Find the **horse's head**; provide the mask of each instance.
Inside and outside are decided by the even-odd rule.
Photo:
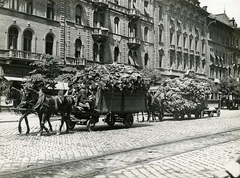
[[[35,92],[36,91],[32,91],[28,88],[24,88],[22,91],[22,95],[20,104],[17,106],[21,108],[31,107],[37,102],[38,96]]]
[[[14,87],[10,87],[9,90],[6,95],[5,103],[8,104],[12,103],[13,101],[14,105],[15,105],[19,104],[20,100],[21,100],[22,94],[21,90],[18,89]]]

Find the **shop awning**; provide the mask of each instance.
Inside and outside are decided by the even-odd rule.
[[[26,79],[20,77],[16,77],[4,76],[5,79],[9,81],[25,81]]]

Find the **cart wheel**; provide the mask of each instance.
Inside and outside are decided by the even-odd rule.
[[[208,116],[211,117],[215,116],[213,115],[215,114],[211,111],[212,112],[209,112]]]
[[[220,117],[220,113],[221,113],[219,109],[217,112],[217,117]]]
[[[95,120],[93,119],[89,119],[87,122],[87,130],[89,131],[93,131],[95,126]]]
[[[73,130],[76,124],[77,123],[70,120],[69,119],[67,123],[68,123],[69,130]]]
[[[130,114],[127,114],[124,120],[125,127],[129,128],[130,127],[133,125],[133,115],[129,113]]]
[[[163,120],[163,116],[162,113],[159,113],[158,115],[159,121],[162,121]]]
[[[115,122],[116,119],[114,114],[110,113],[108,115],[107,113],[106,120],[107,124],[111,127],[114,126]]]
[[[200,116],[199,112],[196,112],[195,114],[195,118],[198,119]]]
[[[184,120],[185,115],[183,112],[180,116],[182,120],[183,118]]]

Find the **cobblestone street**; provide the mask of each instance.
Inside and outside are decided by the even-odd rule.
[[[138,154],[128,154],[125,161],[134,160],[134,164],[125,166],[119,165],[118,170],[108,172],[103,175],[100,174],[96,177],[190,177],[194,175],[194,177],[212,177],[214,171],[221,170],[227,162],[239,153],[240,138],[238,130],[240,127],[240,111],[235,111],[223,110],[220,118],[216,117],[197,119],[187,119],[176,121],[166,117],[163,122],[147,122],[141,123],[135,122],[132,128],[126,129],[123,124],[116,124],[112,129],[100,121],[96,126],[96,131],[91,132],[87,132],[85,126],[76,126],[74,130],[69,134],[55,135],[56,131],[59,127],[60,121],[55,119],[52,123],[54,127],[54,133],[49,136],[45,135],[38,137],[37,132],[39,125],[37,118],[34,115],[29,117],[29,124],[31,127],[30,135],[18,134],[17,123],[19,116],[9,115],[0,115],[0,130],[1,128],[0,139],[1,146],[0,155],[0,177],[8,177],[8,174],[21,171],[47,167],[54,165],[93,158],[103,155],[107,155],[113,153],[151,146],[153,147],[161,143],[161,152],[156,153],[156,158],[145,162],[137,161],[141,156],[147,158],[148,155]],[[198,140],[194,142],[193,138],[204,136],[209,135],[208,139],[201,139],[201,148],[198,148]],[[117,164],[117,160],[121,160],[118,154],[118,157],[109,157],[109,164]],[[218,132],[223,138],[211,136]],[[223,133],[228,131],[232,131],[231,136]],[[182,144],[172,142],[183,140]],[[61,177],[59,173],[54,177]],[[23,121],[22,125],[26,125]]]

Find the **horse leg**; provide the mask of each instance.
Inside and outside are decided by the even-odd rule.
[[[49,131],[52,132],[53,132],[52,126],[50,121],[50,117],[47,121],[49,125]]]
[[[61,113],[61,122],[58,132],[57,130],[57,135],[60,135],[62,127],[64,123],[64,118],[65,120],[64,116],[65,117],[63,113]]]
[[[38,114],[39,118],[40,125],[40,129],[38,135],[39,136],[41,136],[43,132],[43,123],[42,125],[43,120],[42,117],[43,119],[43,114]]]
[[[27,129],[26,135],[28,135],[30,131],[30,129],[27,116],[24,117]]]
[[[69,129],[68,120],[70,120],[70,113],[68,113],[64,118],[66,126],[66,133],[69,133]]]
[[[28,112],[24,114],[23,114],[19,120],[18,129],[18,130],[21,135],[22,132],[21,123],[23,119],[25,119],[25,123],[26,121],[25,117],[30,113]],[[26,123],[27,127],[30,131],[29,127],[28,123],[27,123]]]
[[[145,119],[144,116],[144,112],[142,110],[142,121],[143,123]]]

